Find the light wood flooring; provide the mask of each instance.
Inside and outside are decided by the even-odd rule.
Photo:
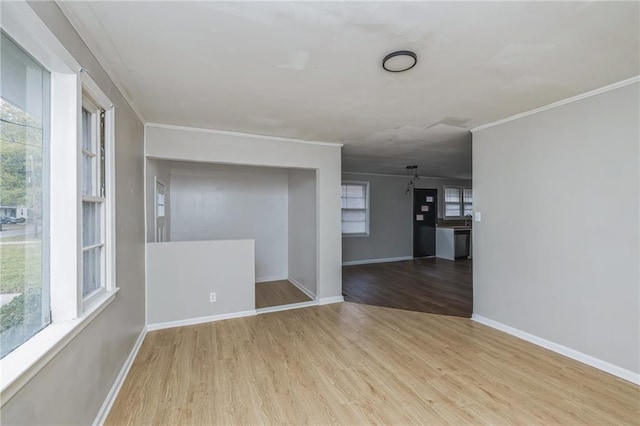
[[[350,303],[342,303],[279,312],[192,326],[149,332],[114,404],[106,423],[110,425],[143,424],[171,425],[306,424],[404,424],[522,424],[637,425],[640,421],[640,387],[508,335],[463,318],[443,316]]]
[[[343,293],[346,301],[386,307],[470,318],[473,308],[472,267],[472,261],[468,259],[460,259],[453,261],[437,258],[422,258],[404,261],[350,266],[343,267]]]
[[[309,301],[312,299],[290,282],[287,280],[282,280],[280,281],[257,283],[255,287],[255,299],[256,309],[268,307],[278,306]]]

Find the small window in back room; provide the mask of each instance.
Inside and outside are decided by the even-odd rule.
[[[473,213],[473,194],[471,188],[445,187],[444,190],[444,216],[449,219],[456,218],[454,219],[462,218]]]
[[[342,226],[342,234],[355,236],[358,235],[369,235],[369,202],[368,198],[369,194],[368,182],[343,182],[341,190]]]

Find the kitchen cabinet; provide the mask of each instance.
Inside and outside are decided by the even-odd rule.
[[[436,230],[436,257],[451,260],[455,260],[459,258],[467,258],[471,256],[471,227],[458,226],[460,227],[438,227]]]

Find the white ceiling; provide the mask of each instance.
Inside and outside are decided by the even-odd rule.
[[[344,143],[343,170],[403,174],[406,164],[418,164],[422,175],[449,177],[471,177],[471,128],[532,109],[640,74],[640,3],[580,2],[95,2],[60,2],[66,15],[135,108],[150,122]],[[383,71],[380,61],[389,51],[411,49],[418,54],[418,66],[407,72],[394,74]]]

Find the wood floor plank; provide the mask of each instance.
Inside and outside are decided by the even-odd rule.
[[[592,425],[615,424],[640,425],[640,387],[524,341],[466,319],[349,303],[292,310],[148,333],[107,420],[107,425],[168,424],[220,425],[251,424],[580,424]]]
[[[465,317],[470,318],[473,307],[472,270],[472,261],[468,259],[461,259],[454,261],[436,258],[424,258],[404,261],[350,266],[343,267],[343,294],[346,301],[407,310]]]
[[[306,294],[288,280],[279,280],[281,281],[276,281],[257,283],[255,287],[255,303],[257,309],[261,308],[285,305],[290,304],[304,302],[312,300]]]

